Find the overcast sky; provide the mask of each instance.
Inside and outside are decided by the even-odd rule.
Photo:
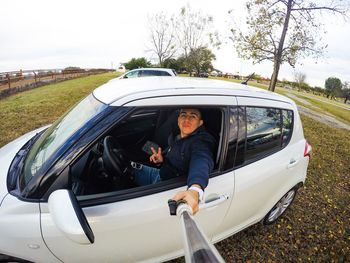
[[[189,3],[192,9],[199,9],[205,14],[213,16],[215,25],[220,34],[223,44],[220,50],[215,50],[216,59],[213,66],[225,72],[235,73],[240,72],[245,75],[255,72],[265,77],[270,77],[272,72],[272,63],[266,63],[253,66],[251,62],[237,58],[232,43],[228,39],[231,20],[228,11],[233,9],[236,20],[240,16],[244,16],[244,0],[222,0],[218,1],[206,0],[140,0],[126,1],[104,0],[61,0],[57,1],[49,0],[1,0],[0,29],[0,72],[18,70],[63,68],[69,66],[77,66],[87,68],[105,68],[116,67],[134,57],[143,57],[151,58],[151,54],[146,51],[149,44],[149,33],[147,16],[163,11],[169,14],[178,14],[181,7]],[[313,86],[324,86],[325,79],[330,76],[338,77],[343,81],[350,81],[350,23],[346,23],[342,20],[324,16],[324,23],[328,32],[324,37],[324,42],[329,45],[325,57],[316,63],[312,60],[304,60],[302,65],[297,65],[296,70],[304,72],[307,76],[306,82]],[[293,80],[293,69],[287,65],[283,65],[280,71],[279,78]]]

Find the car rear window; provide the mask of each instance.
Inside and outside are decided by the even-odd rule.
[[[246,123],[247,127],[246,148],[246,160],[254,159],[261,154],[266,154],[272,151],[274,151],[281,147],[281,136],[282,132],[281,117],[281,111],[278,109],[268,108],[264,108],[246,107]]]
[[[159,70],[143,70],[141,73],[142,78],[143,77],[150,76],[171,76],[168,72]]]
[[[284,148],[289,142],[292,136],[293,124],[293,110],[263,107],[240,106],[230,108],[230,115],[229,136],[227,152],[224,168],[225,170],[258,160]]]
[[[289,110],[282,110],[282,148],[286,146],[291,138],[293,125],[293,111]]]

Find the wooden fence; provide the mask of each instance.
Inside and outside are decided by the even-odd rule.
[[[95,74],[99,74],[112,71],[114,70],[109,69],[46,69],[48,70],[43,69],[39,70],[25,70],[5,72],[0,72],[0,99],[1,99],[15,93],[41,86],[66,80],[80,77]]]

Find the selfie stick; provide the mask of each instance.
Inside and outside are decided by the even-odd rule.
[[[225,262],[215,247],[215,246],[210,243],[204,234],[201,230],[197,225],[192,216],[192,209],[185,202],[181,201],[177,202],[173,200],[169,200],[168,203],[171,215],[179,215],[180,217],[183,233],[184,246],[185,258],[186,263],[200,263],[204,262],[217,263],[223,263]]]

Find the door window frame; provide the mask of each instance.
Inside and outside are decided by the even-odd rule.
[[[182,177],[174,178],[151,185],[140,186],[123,190],[102,193],[90,195],[76,196],[82,208],[83,207],[87,207],[117,202],[159,193],[162,192],[171,190],[182,187],[187,185],[187,178],[183,176]],[[217,156],[220,156],[219,160],[217,164],[218,168],[210,173],[209,179],[224,174],[222,167],[226,149],[225,145],[227,140],[227,134],[228,130],[226,127],[228,112],[227,114],[228,106],[198,105],[172,105],[170,106],[145,106],[135,107],[126,115],[106,131],[98,136],[95,141],[98,141],[121,122],[129,118],[133,114],[140,111],[142,109],[165,109],[187,107],[195,107],[208,109],[208,108],[220,110],[222,115],[220,142],[218,146],[218,151]],[[90,149],[85,149],[83,154]],[[219,145],[221,145],[221,149],[219,149]]]
[[[290,107],[282,107],[278,105],[279,107],[270,106],[266,105],[256,105],[247,103],[249,104],[247,105],[240,104],[229,108],[237,108],[238,115],[236,118],[239,124],[238,131],[238,136],[236,144],[236,153],[234,157],[234,163],[233,167],[227,167],[227,171],[235,170],[247,165],[265,158],[278,152],[287,147],[292,137],[294,131],[295,119],[295,115],[294,110]],[[264,152],[260,154],[255,158],[246,161],[247,136],[247,114],[246,109],[247,107],[271,109],[279,110],[280,116],[280,124],[281,134],[280,143],[280,147],[272,151]],[[291,112],[291,120],[292,120],[290,133],[287,140],[283,142],[283,111]],[[237,155],[243,155],[242,161],[237,164]],[[240,119],[244,120],[244,129],[241,130]],[[244,115],[240,116],[241,112]],[[238,110],[241,108],[243,111]]]

